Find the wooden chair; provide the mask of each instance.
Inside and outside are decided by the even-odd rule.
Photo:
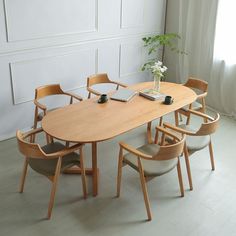
[[[87,82],[88,98],[92,97],[91,96],[91,94],[98,95],[96,96],[100,96],[102,94],[98,91],[93,89],[92,86],[97,84],[106,83],[118,85],[116,86],[116,90],[118,90],[120,85],[122,87],[128,87],[120,82],[112,81],[109,79],[107,74],[94,74],[96,75],[92,75],[87,78]]]
[[[210,135],[215,132],[217,128],[219,123],[220,115],[217,113],[214,119],[212,117],[200,112],[192,110],[189,110],[189,116],[192,114],[197,116],[203,118],[204,122],[201,124],[200,128],[196,130],[196,129],[192,128],[191,125],[182,124],[177,127],[171,124],[165,123],[163,125],[164,127],[180,133],[184,135],[184,134],[188,136],[186,136],[186,142],[184,147],[184,151],[185,159],[190,189],[191,191],[193,188],[191,173],[189,160],[189,156],[194,153],[203,149],[208,146],[209,148],[210,158],[212,170],[215,170],[213,151],[211,137]]]
[[[24,134],[19,131],[16,132],[17,141],[19,150],[25,157],[19,192],[22,193],[24,188],[25,179],[26,177],[28,164],[33,170],[47,177],[52,183],[50,199],[49,203],[48,210],[47,218],[50,219],[54,202],[55,195],[59,174],[69,167],[76,165],[81,169],[82,178],[83,194],[85,199],[87,195],[86,185],[85,172],[83,160],[82,144],[76,144],[70,147],[66,147],[62,144],[58,142],[53,142],[41,147],[35,143],[31,143],[26,140],[28,138],[30,139],[32,135],[35,135],[42,132],[42,128],[39,128]],[[74,152],[79,150],[79,154],[75,153],[77,152]]]
[[[149,144],[144,145],[136,149],[129,145],[122,142],[120,142],[120,147],[118,167],[117,184],[117,197],[121,196],[120,195],[121,181],[122,170],[122,166],[127,164],[135,170],[139,172],[142,189],[148,218],[150,221],[152,218],[146,184],[146,181],[157,176],[160,176],[167,173],[176,167],[177,167],[178,176],[181,195],[183,198],[184,194],[184,189],[183,184],[180,164],[179,157],[182,154],[185,140],[185,136],[179,137],[173,134],[167,130],[161,127],[156,127],[157,133],[156,131],[155,143]],[[169,136],[172,140],[172,144],[165,143],[165,138]],[[162,134],[161,141],[158,145],[158,134],[160,131]],[[123,150],[129,151],[124,156]]]
[[[34,123],[33,128],[36,129],[37,127],[38,122],[40,122],[45,115],[49,112],[56,109],[56,108],[48,110],[46,106],[40,103],[38,100],[43,98],[47,96],[56,95],[65,95],[70,97],[70,104],[72,104],[74,99],[81,101],[83,100],[82,97],[79,96],[68,92],[64,92],[61,88],[59,84],[50,84],[52,85],[47,85],[39,87],[35,89],[35,98],[34,100],[35,108]],[[39,112],[40,109],[43,112]]]
[[[207,96],[208,87],[208,83],[205,81],[198,79],[190,77],[189,77],[188,81],[183,85],[192,89],[196,92],[197,96],[197,101],[196,101],[191,104],[180,109],[175,112],[175,122],[177,127],[179,124],[179,118],[178,114],[186,116],[187,118],[186,124],[188,125],[190,122],[190,116],[188,112],[189,109],[202,112],[203,113],[205,113],[206,109],[205,101],[205,97]]]

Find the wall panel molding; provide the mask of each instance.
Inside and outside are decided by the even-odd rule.
[[[144,1],[146,0],[121,0],[120,19],[120,28],[123,29],[130,29],[144,26]]]
[[[30,41],[28,40],[46,39],[56,37],[58,37],[75,34],[80,34],[93,33],[98,31],[98,0],[87,0],[88,5],[86,9],[81,10],[81,13],[78,12],[78,17],[82,13],[87,17],[86,21],[90,20],[90,14],[94,14],[93,15],[93,22],[86,22],[93,25],[88,26],[88,29],[79,29],[81,30],[72,29],[67,32],[63,32],[67,27],[71,25],[72,19],[68,20],[68,26],[64,25],[64,29],[60,30],[58,27],[65,21],[58,16],[58,20],[61,20],[61,22],[53,22],[55,23],[54,27],[49,27],[45,32],[41,31],[53,23],[51,22],[49,25],[50,19],[49,12],[44,16],[49,18],[43,19],[43,15],[41,18],[42,23],[41,26],[39,21],[37,25],[30,25],[30,23],[34,21],[34,17],[38,18],[32,14],[32,18],[25,19],[24,15],[28,15],[23,13],[21,15],[17,16],[19,9],[16,4],[18,2],[11,0],[3,0],[4,11],[6,24],[6,30],[7,42]],[[28,8],[27,3],[29,4],[32,0],[22,0],[17,4],[21,4],[21,9]],[[79,0],[64,0],[65,6],[70,3],[67,1],[76,2],[79,6]],[[80,23],[79,27],[84,27],[81,25],[85,24],[85,19],[77,19]],[[90,4],[93,4],[94,11],[89,13],[85,13],[91,8]],[[27,32],[25,28],[31,28],[31,32]],[[58,0],[50,0],[53,1],[58,5]],[[41,0],[38,0],[39,4],[43,4]],[[23,6],[23,1],[25,1],[26,6]],[[47,7],[45,5],[45,9],[40,9],[46,11]],[[32,1],[32,4],[35,4],[35,2]],[[76,29],[78,26],[74,25]],[[61,8],[57,10],[62,10]],[[53,33],[52,31],[56,29]],[[73,20],[76,22],[76,19]],[[77,8],[79,9],[83,7]],[[84,2],[83,0],[80,1]],[[29,12],[26,13],[30,14]]]
[[[60,83],[66,91],[70,91],[86,87],[86,79],[88,74],[93,74],[97,72],[98,64],[97,66],[98,49],[85,49],[83,50],[77,50],[76,52],[72,52],[64,54],[32,59],[21,61],[17,61],[9,63],[14,105],[16,105],[31,101],[34,99],[34,91],[36,87],[47,84]]]
[[[136,41],[125,43],[120,44],[119,61],[119,76],[120,78],[129,76],[133,75],[138,74],[142,71],[140,71],[141,66],[143,63],[143,52],[142,47],[143,49],[142,43],[137,39]]]

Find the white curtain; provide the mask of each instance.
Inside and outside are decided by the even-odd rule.
[[[236,39],[231,43],[229,39],[232,35],[231,31],[235,30],[234,25],[236,21],[236,15],[235,11],[231,16],[235,15],[233,19],[222,27],[222,19],[220,9],[223,11],[221,4],[228,2],[228,4],[233,2],[236,0],[169,0],[169,5],[174,1],[178,1],[178,26],[177,31],[181,37],[180,43],[179,47],[189,54],[187,55],[180,55],[177,57],[176,76],[176,81],[182,83],[186,81],[189,76],[194,76],[202,79],[208,81],[209,85],[209,90],[207,100],[207,105],[228,115],[236,117],[236,67],[231,61],[231,65],[219,51],[223,51],[216,48],[224,49],[228,45],[236,44]],[[218,40],[219,35],[222,35],[221,29],[228,28],[228,32],[223,35],[224,40]],[[231,58],[236,56],[236,51],[231,47],[230,52]],[[223,57],[219,57],[221,54]]]
[[[236,0],[219,0],[218,12],[216,24],[216,28],[214,53],[214,57],[212,69],[211,80],[209,103],[214,107],[218,109],[222,112],[232,117],[236,118],[236,32],[235,28],[236,16],[235,12],[236,6]]]

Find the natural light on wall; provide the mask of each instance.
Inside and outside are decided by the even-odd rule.
[[[215,59],[223,60],[228,64],[236,64],[236,32],[235,28],[236,16],[236,0],[219,0],[217,19],[215,43],[214,56]]]

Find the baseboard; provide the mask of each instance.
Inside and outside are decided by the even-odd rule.
[[[15,132],[8,133],[3,135],[0,135],[0,141],[4,141],[10,139],[15,138],[16,134],[16,130]],[[27,127],[29,128],[19,129],[24,132],[25,132],[30,130],[31,128],[32,127]]]

